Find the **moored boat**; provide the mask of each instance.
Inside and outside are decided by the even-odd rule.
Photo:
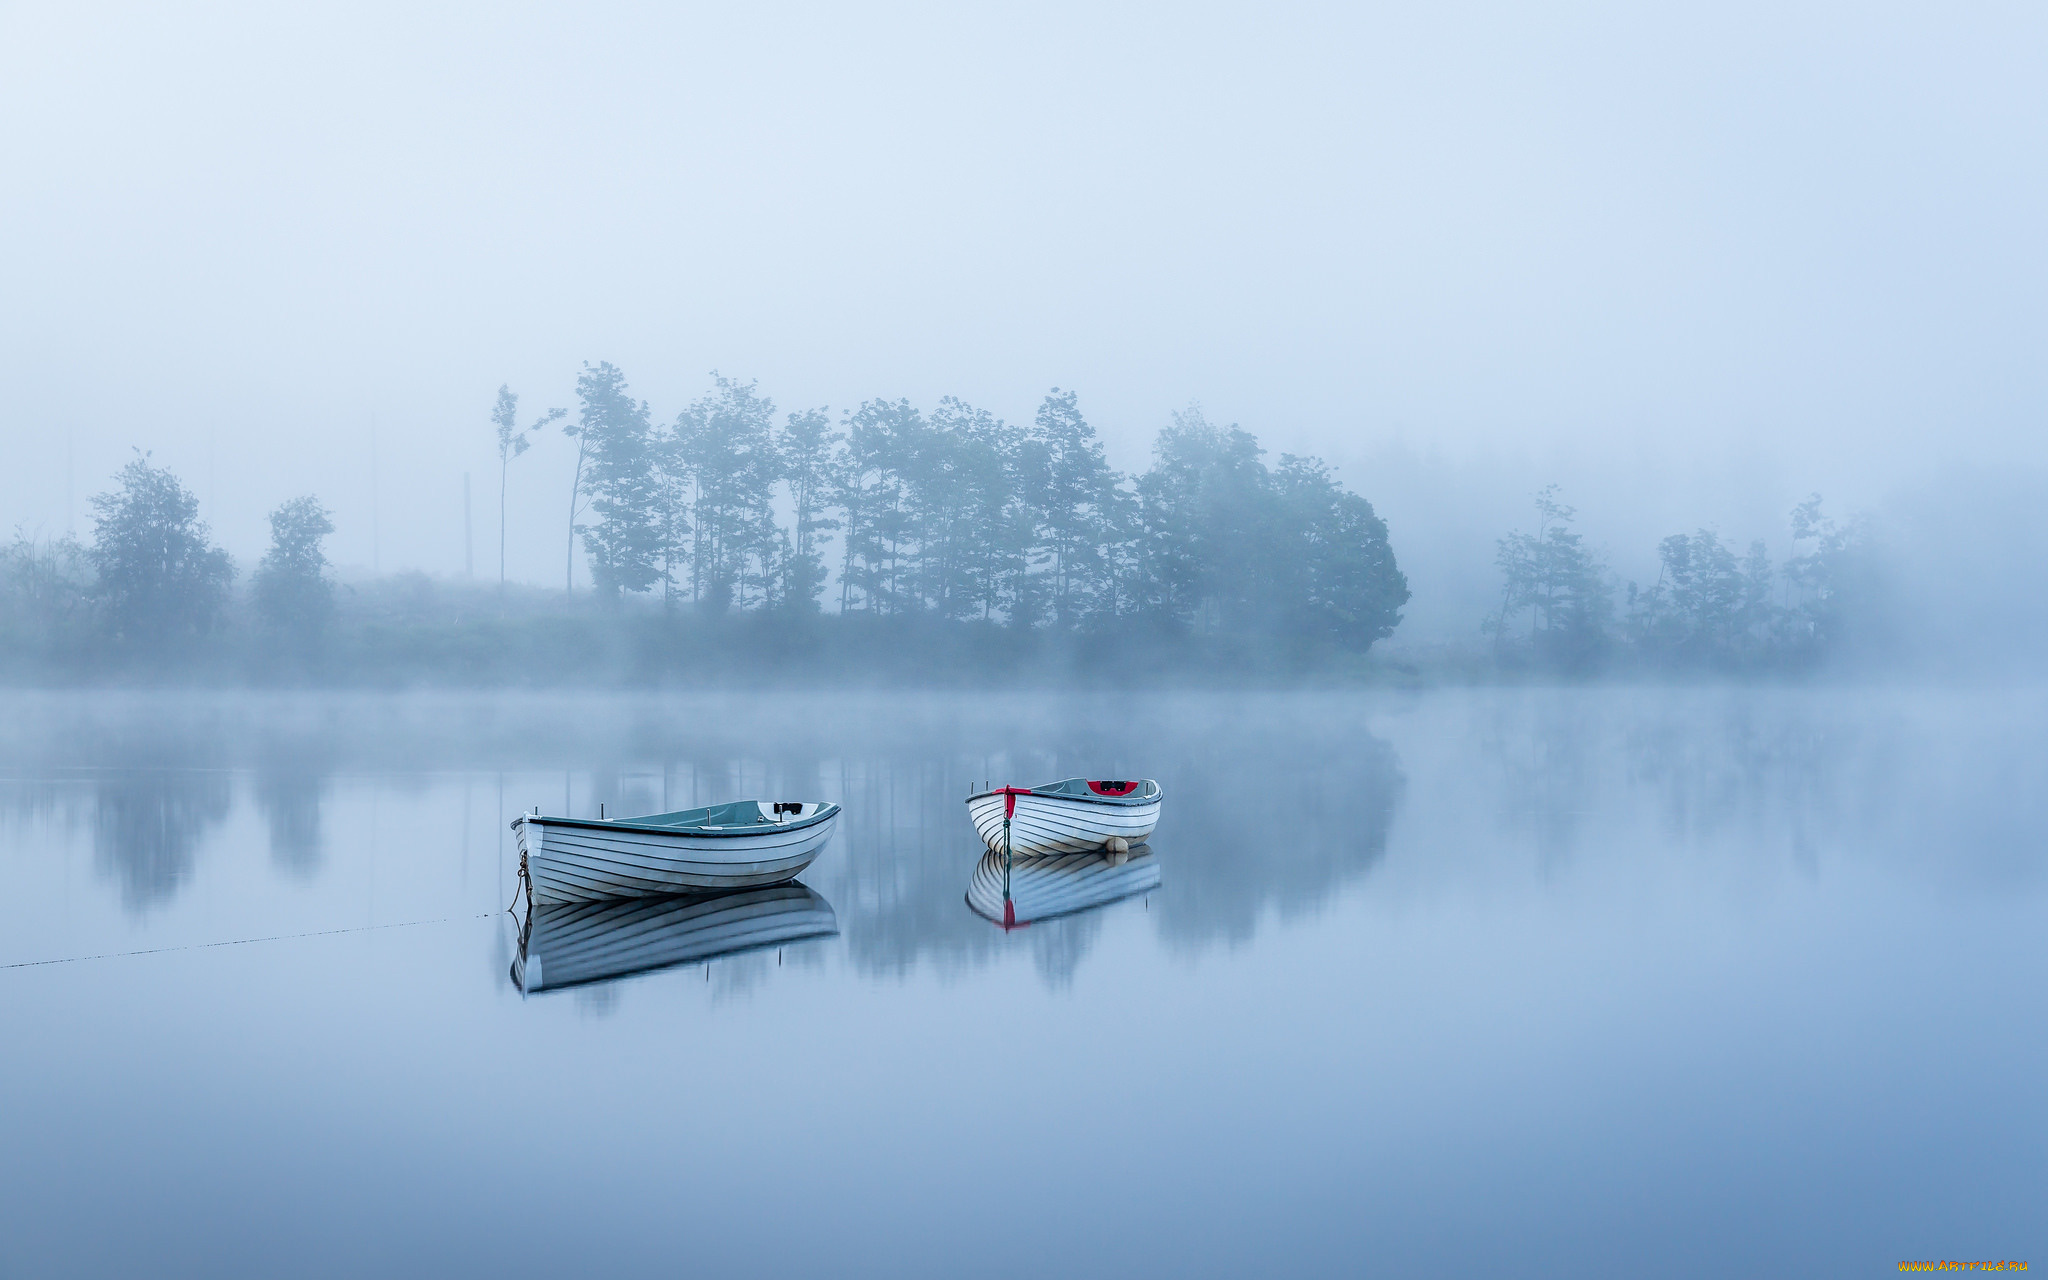
[[[993,851],[982,856],[967,891],[966,902],[977,914],[1008,928],[1092,909],[1157,889],[1161,880],[1160,866],[1149,845],[1142,845],[1123,855],[1096,853],[1062,855],[1050,858],[1010,859],[1006,878],[1004,856]]]
[[[1126,849],[1146,841],[1157,824],[1162,792],[1154,780],[1110,781],[1075,778],[1031,788],[1000,787],[968,797],[967,806],[978,835],[992,852],[1022,857],[1037,857],[1111,849],[1113,841],[1122,841]]]
[[[726,894],[668,896],[545,905],[531,908],[521,929],[510,976],[522,992],[529,993],[594,982],[837,934],[836,916],[829,902],[805,885],[792,883]]]
[[[518,834],[521,869],[535,905],[690,892],[716,892],[778,884],[797,876],[812,862],[832,835],[840,809],[835,803],[745,801],[628,819],[581,819],[523,814],[510,825]]]

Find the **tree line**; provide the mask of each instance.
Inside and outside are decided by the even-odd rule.
[[[510,467],[543,431],[557,427],[577,448],[566,505],[564,587],[573,592],[580,544],[595,596],[616,606],[637,597],[694,622],[745,621],[759,633],[884,623],[1082,640],[1120,637],[1165,652],[1192,644],[1209,652],[1362,653],[1394,631],[1409,593],[1382,519],[1318,459],[1283,454],[1273,466],[1249,431],[1209,423],[1197,408],[1177,413],[1157,438],[1151,468],[1133,477],[1113,470],[1073,391],[1053,390],[1028,424],[1014,424],[950,396],[926,411],[903,399],[868,401],[836,415],[821,407],[782,412],[752,383],[714,375],[710,389],[671,418],[659,421],[614,365],[586,365],[576,383],[577,405],[523,418],[518,395],[502,387],[490,414],[500,466],[500,591],[504,586],[505,494]],[[0,564],[0,630],[14,651],[145,653],[202,649],[244,623],[266,652],[313,652],[323,645],[336,615],[336,585],[323,546],[334,521],[314,495],[293,498],[270,513],[271,545],[238,596],[235,565],[200,517],[196,496],[140,450],[93,502],[91,543],[18,537]]]
[[[1885,573],[1871,524],[1862,518],[1840,523],[1823,513],[1821,497],[1812,494],[1789,514],[1790,555],[1775,567],[1763,540],[1738,549],[1712,528],[1668,535],[1657,544],[1658,575],[1646,585],[1618,580],[1575,528],[1577,511],[1560,500],[1559,487],[1551,484],[1535,495],[1535,530],[1514,532],[1498,540],[1496,562],[1502,577],[1501,606],[1483,622],[1497,661],[1581,673],[1624,662],[1663,668],[1740,671],[1811,666],[1878,639],[1884,627]]]
[[[1381,518],[1318,459],[1283,454],[1273,467],[1250,432],[1210,424],[1197,408],[1176,414],[1156,440],[1152,467],[1135,478],[1114,471],[1074,392],[1053,389],[1028,424],[1013,424],[951,396],[925,412],[904,399],[867,401],[835,418],[822,407],[779,413],[756,384],[714,375],[712,388],[668,421],[658,421],[614,365],[585,366],[577,382],[577,413],[555,408],[522,429],[516,394],[502,387],[494,413],[503,464],[523,451],[530,432],[556,422],[578,446],[566,520],[565,586],[573,584],[575,539],[581,540],[596,590],[611,598],[647,594],[715,616],[734,611],[820,612],[828,603],[840,615],[908,616],[1070,632],[1123,628],[1301,642],[1360,653],[1393,632],[1409,593]]]
[[[13,649],[63,646],[91,640],[142,651],[156,651],[215,635],[228,613],[237,573],[229,553],[213,543],[209,526],[199,518],[199,501],[168,468],[153,465],[150,455],[139,450],[116,476],[114,488],[90,498],[96,528],[90,545],[69,537],[40,541],[20,533],[0,557],[0,632]],[[334,612],[334,587],[321,543],[334,531],[330,513],[312,496],[285,501],[268,516],[273,542],[251,575],[249,600],[261,625],[283,639],[306,640],[320,633]]]
[[[500,614],[457,637],[355,636],[354,672],[418,662],[423,646],[445,670],[575,662],[606,642],[603,626],[553,632],[552,647],[521,634],[504,578],[505,494],[510,467],[543,431],[556,427],[577,449],[563,523],[565,598],[597,599],[615,616],[630,599],[648,602],[631,615],[725,631],[727,673],[782,660],[835,634],[843,674],[870,660],[914,671],[935,644],[966,664],[1024,651],[971,638],[1004,635],[1202,662],[1252,657],[1293,665],[1362,652],[1394,631],[1410,593],[1381,518],[1317,459],[1283,454],[1272,466],[1251,432],[1210,423],[1197,408],[1172,415],[1141,475],[1118,474],[1072,392],[1055,388],[1022,425],[949,397],[927,410],[900,399],[782,412],[752,383],[713,375],[711,388],[671,418],[658,419],[614,365],[584,366],[573,411],[557,407],[522,421],[519,396],[501,387],[490,414],[500,466]],[[1791,555],[1775,566],[1763,542],[1738,549],[1709,528],[1663,538],[1649,583],[1623,582],[1588,548],[1555,484],[1536,494],[1534,527],[1499,539],[1500,603],[1482,625],[1497,666],[1580,674],[1626,666],[1739,672],[1807,667],[1869,641],[1884,628],[1885,568],[1867,521],[1835,522],[1813,496],[1790,514]],[[0,641],[16,666],[218,649],[233,639],[262,660],[320,653],[335,627],[338,593],[324,548],[333,517],[311,494],[283,502],[270,514],[271,544],[238,594],[236,567],[200,518],[197,497],[140,451],[92,501],[92,541],[20,537],[0,554]],[[683,650],[673,629],[641,634],[636,669],[684,675],[709,649]],[[574,592],[580,544],[593,591]],[[926,647],[913,654],[897,643],[913,632]]]

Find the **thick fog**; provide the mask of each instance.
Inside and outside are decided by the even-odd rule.
[[[1871,2],[1035,4],[0,1],[0,1176],[0,1274],[82,1276],[936,1275],[1836,1275],[2019,1266],[2048,1252],[2048,842],[2048,58],[2048,6]]]
[[[2025,515],[2043,489],[2045,136],[2044,17],[2034,6],[1101,6],[180,6],[21,4],[0,10],[1,377],[6,385],[0,518],[34,535],[91,534],[89,501],[139,447],[176,473],[245,574],[269,542],[268,511],[309,492],[335,513],[327,552],[341,574],[495,572],[497,460],[488,413],[506,383],[528,413],[571,404],[584,362],[612,361],[663,422],[710,388],[712,371],[757,382],[782,411],[905,397],[927,411],[945,395],[1024,423],[1051,387],[1073,389],[1117,469],[1138,473],[1175,409],[1246,427],[1269,452],[1318,454],[1383,516],[1414,593],[1395,643],[1473,638],[1498,589],[1494,540],[1532,522],[1530,495],[1555,481],[1617,584],[1657,577],[1657,539],[1702,527],[1787,555],[1787,513],[1812,491],[1839,517],[1889,513],[1953,592],[1997,594],[2038,563]],[[551,427],[507,473],[507,561],[513,580],[558,584],[575,445]],[[1963,591],[1947,547],[1984,572]]]

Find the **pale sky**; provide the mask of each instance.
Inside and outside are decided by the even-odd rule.
[[[1627,539],[1714,521],[1742,534],[1811,488],[1862,503],[1945,463],[2042,464],[2048,284],[2048,12],[2037,5],[1553,4],[1138,6],[382,5],[0,4],[0,442],[0,524],[89,533],[86,500],[138,445],[182,474],[245,569],[262,549],[270,507],[309,490],[337,510],[337,562],[386,568],[462,569],[461,474],[474,474],[477,572],[495,571],[496,467],[487,413],[502,381],[535,408],[567,403],[581,361],[613,360],[666,419],[720,372],[754,378],[785,408],[952,394],[1021,420],[1052,385],[1076,388],[1120,466],[1138,467],[1170,410],[1194,401],[1257,432],[1271,450],[1323,453],[1419,547],[1450,514],[1403,466],[1450,494],[1514,496],[1555,478]],[[558,580],[570,450],[558,435],[513,465],[510,562],[517,578]],[[1460,536],[1483,550],[1520,510]],[[377,504],[371,520],[371,417],[377,421]]]

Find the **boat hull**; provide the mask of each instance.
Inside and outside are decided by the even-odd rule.
[[[1016,857],[1039,857],[1104,850],[1111,838],[1121,838],[1132,848],[1148,839],[1156,826],[1160,808],[1158,799],[1139,804],[1104,804],[1068,797],[1026,793],[1015,796],[1015,809],[1010,821],[1010,853]],[[977,833],[991,852],[1003,853],[1005,796],[999,792],[969,798],[968,809]]]
[[[525,816],[514,824],[533,902],[537,905],[683,893],[717,892],[774,885],[793,879],[813,862],[836,829],[837,812],[820,821],[785,828],[763,823],[760,832],[708,835],[682,831],[614,828]]]
[[[510,976],[523,992],[531,993],[610,979],[838,933],[836,915],[825,898],[800,883],[726,894],[567,903],[535,907],[526,921]]]
[[[1009,878],[1009,911],[1005,909],[1003,856],[992,852],[982,856],[965,897],[971,910],[996,923],[1015,926],[1092,909],[1156,889],[1161,881],[1160,865],[1148,846],[1132,850],[1128,857],[1091,853],[1012,861]]]

